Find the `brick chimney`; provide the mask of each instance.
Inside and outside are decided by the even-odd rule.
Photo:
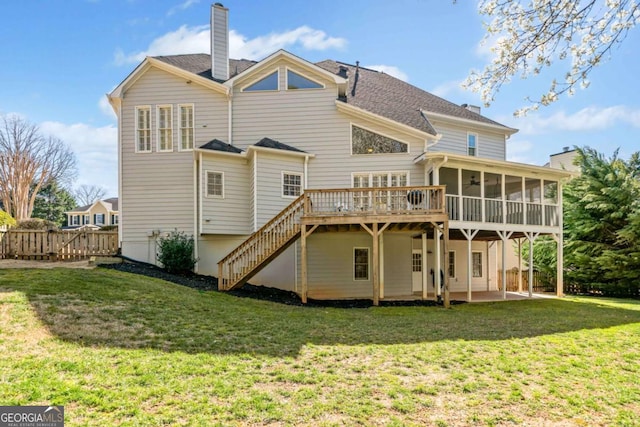
[[[212,75],[213,79],[228,80],[229,76],[229,42],[228,19],[228,9],[224,7],[221,3],[216,3],[211,6],[211,49]]]

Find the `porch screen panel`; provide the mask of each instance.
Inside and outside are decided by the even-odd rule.
[[[446,207],[448,215],[451,220],[460,220],[460,215],[458,199],[458,169],[443,167],[439,169],[439,184],[446,186]]]
[[[502,223],[503,221],[502,184],[502,175],[491,173],[485,173],[484,180],[485,214],[485,221],[493,223]]]
[[[522,177],[506,175],[505,177],[506,205],[507,209],[506,216],[506,222],[512,224],[523,224],[523,210]]]
[[[550,226],[556,226],[559,224],[558,217],[559,216],[558,209],[558,183],[555,181],[551,181],[545,180],[543,189],[545,216],[545,225]]]
[[[541,180],[533,178],[525,178],[525,201],[527,209],[527,224],[534,225],[542,225],[542,193]]]
[[[479,171],[462,169],[462,175],[463,217],[465,221],[482,221],[482,212],[481,187],[483,183],[481,181],[481,175]]]

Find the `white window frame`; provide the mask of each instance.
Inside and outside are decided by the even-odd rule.
[[[209,198],[213,198],[224,199],[225,197],[225,179],[224,172],[211,170],[205,170],[205,184],[204,189],[205,193],[205,197]],[[216,174],[221,174],[221,195],[213,194],[209,193],[209,173]]]
[[[111,225],[117,225],[118,223],[118,214],[111,214]]]
[[[135,153],[148,153],[152,152],[152,134],[151,111],[151,107],[152,106],[148,105],[135,106]],[[139,116],[141,111],[146,111],[147,115],[148,123],[148,127],[144,129],[139,128]],[[148,139],[148,149],[140,149],[141,144],[140,131],[146,131]]]
[[[484,276],[484,270],[483,255],[483,251],[472,251],[472,261],[471,265],[472,271],[472,278],[483,278]],[[477,277],[474,273],[475,269],[474,268],[474,254],[480,254],[480,275],[478,276]]]
[[[173,152],[173,141],[174,137],[173,124],[173,105],[169,104],[162,104],[156,106],[156,116],[157,152]],[[169,113],[170,127],[166,128],[161,128],[160,111],[169,108]],[[168,147],[164,149],[161,148],[161,141],[162,139],[161,134],[169,130],[169,140]]]
[[[80,215],[71,215],[71,224],[69,224],[73,226],[77,225],[80,225]]]
[[[311,78],[306,75],[288,67],[285,67],[285,89],[288,90],[296,91],[317,90],[321,90],[327,88],[324,84],[320,82],[315,79]],[[288,84],[288,75],[289,71],[302,77],[308,80],[321,86],[322,87],[316,88],[305,88],[293,89],[289,89]]]
[[[448,278],[452,279],[454,279],[458,276],[456,276],[457,272],[457,262],[456,251],[454,250],[449,250],[449,263],[446,268],[447,268],[447,274],[449,274]],[[453,275],[450,275],[450,268],[451,261],[453,258]]]
[[[275,92],[280,91],[280,68],[273,70],[253,80],[245,85],[241,88],[241,92],[256,93]],[[270,76],[276,73],[277,83],[277,89],[253,90],[246,90],[253,85]]]
[[[352,256],[353,256],[352,263],[352,277],[353,281],[361,282],[362,281],[369,281],[370,277],[371,261],[370,247],[353,247]],[[367,278],[356,278],[356,250],[365,250],[367,254]]]
[[[377,131],[357,123],[350,122],[349,126],[350,148],[350,154],[353,156],[366,156],[395,155],[393,156],[402,155],[407,155],[411,153],[411,144],[405,141],[391,136],[382,132]],[[354,126],[382,136],[401,143],[407,145],[407,151],[398,153],[381,153],[359,154],[353,154],[353,128]]]
[[[87,224],[91,224],[91,215],[89,214],[84,214],[83,217],[83,221],[82,219],[83,225]]]
[[[351,188],[372,188],[373,176],[376,175],[380,175],[387,174],[387,182],[391,183],[392,179],[392,175],[406,174],[406,186],[410,186],[410,170],[399,170],[397,171],[382,171],[360,172],[351,172]],[[367,176],[369,187],[354,187],[354,178],[357,176]],[[390,187],[389,185],[386,187]]]
[[[478,153],[479,137],[478,133],[472,132],[467,132],[467,155],[475,157],[478,157]],[[470,136],[472,136],[472,134],[475,138],[475,147],[473,147],[474,151],[474,154],[470,154],[470,148],[471,150],[470,143]]]
[[[281,173],[281,198],[294,199],[298,197],[303,193],[303,185],[304,181],[303,178],[303,174],[299,172],[283,171]],[[300,185],[299,183],[300,190],[298,195],[285,195],[285,175],[296,176],[300,177]],[[291,185],[290,183],[286,185]]]
[[[178,141],[178,151],[193,151],[195,144],[195,104],[178,104]],[[190,127],[182,127],[182,116],[183,108],[191,108],[191,119],[192,119]],[[191,129],[191,147],[184,148],[183,143],[183,138],[182,133],[183,129]]]

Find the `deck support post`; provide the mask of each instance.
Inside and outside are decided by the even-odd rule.
[[[379,242],[379,252],[380,250],[379,257],[380,258],[379,265],[379,294],[380,298],[384,298],[384,237],[381,231],[378,238]]]
[[[438,300],[442,297],[441,286],[441,280],[440,269],[442,269],[442,264],[440,242],[440,235],[441,233],[439,227],[434,223],[434,250],[435,260],[433,268],[434,272],[433,279],[435,290],[436,299]]]
[[[559,213],[558,218],[558,222],[557,245],[557,278],[556,295],[560,297],[564,296],[563,267],[563,216],[562,212],[563,202],[563,185],[562,181],[558,181],[558,207]]]
[[[478,234],[479,230],[465,229],[460,229],[461,232],[467,240],[467,301],[471,303],[472,297],[472,241],[474,237]]]
[[[506,276],[506,246],[508,241],[512,235],[514,231],[507,232],[498,230],[496,232],[500,238],[502,242],[502,298],[506,301],[506,289],[507,285]]]
[[[523,282],[522,273],[523,269],[522,248],[522,240],[520,237],[518,240],[517,238],[518,246],[518,292],[521,293],[523,292]]]
[[[531,299],[533,295],[533,275],[534,263],[533,259],[534,243],[535,239],[539,236],[539,233],[530,232],[532,233],[525,232],[525,235],[529,242],[528,271],[528,295]]]
[[[307,244],[306,240],[307,234],[307,225],[303,223],[301,233],[301,296],[300,294],[303,305],[307,303],[308,282],[307,274]]]
[[[444,260],[448,270],[449,260],[449,231],[448,222],[445,221],[443,224],[444,245],[445,258]],[[443,275],[445,280],[444,287],[444,307],[449,309],[450,305],[450,300],[449,273]]]
[[[380,263],[378,227],[378,223],[373,223],[372,228],[373,252],[373,303],[375,306],[379,305],[380,291],[380,273],[379,269]]]
[[[428,277],[427,270],[428,266],[427,259],[427,234],[425,230],[421,235],[422,251],[422,264],[421,268],[422,274],[422,299],[425,300],[428,298]]]

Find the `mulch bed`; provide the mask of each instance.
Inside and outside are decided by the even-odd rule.
[[[341,300],[316,300],[308,299],[307,304],[303,304],[296,293],[268,287],[246,284],[239,288],[224,293],[243,298],[251,298],[289,305],[315,307],[358,308],[367,308],[373,305],[371,299]],[[202,291],[218,291],[218,278],[191,273],[187,274],[172,274],[154,265],[125,259],[124,263],[99,265],[99,267],[121,271],[156,278]],[[443,304],[432,301],[414,300],[416,301],[381,301],[379,306],[434,306]],[[463,302],[451,301],[451,304],[458,304]]]

